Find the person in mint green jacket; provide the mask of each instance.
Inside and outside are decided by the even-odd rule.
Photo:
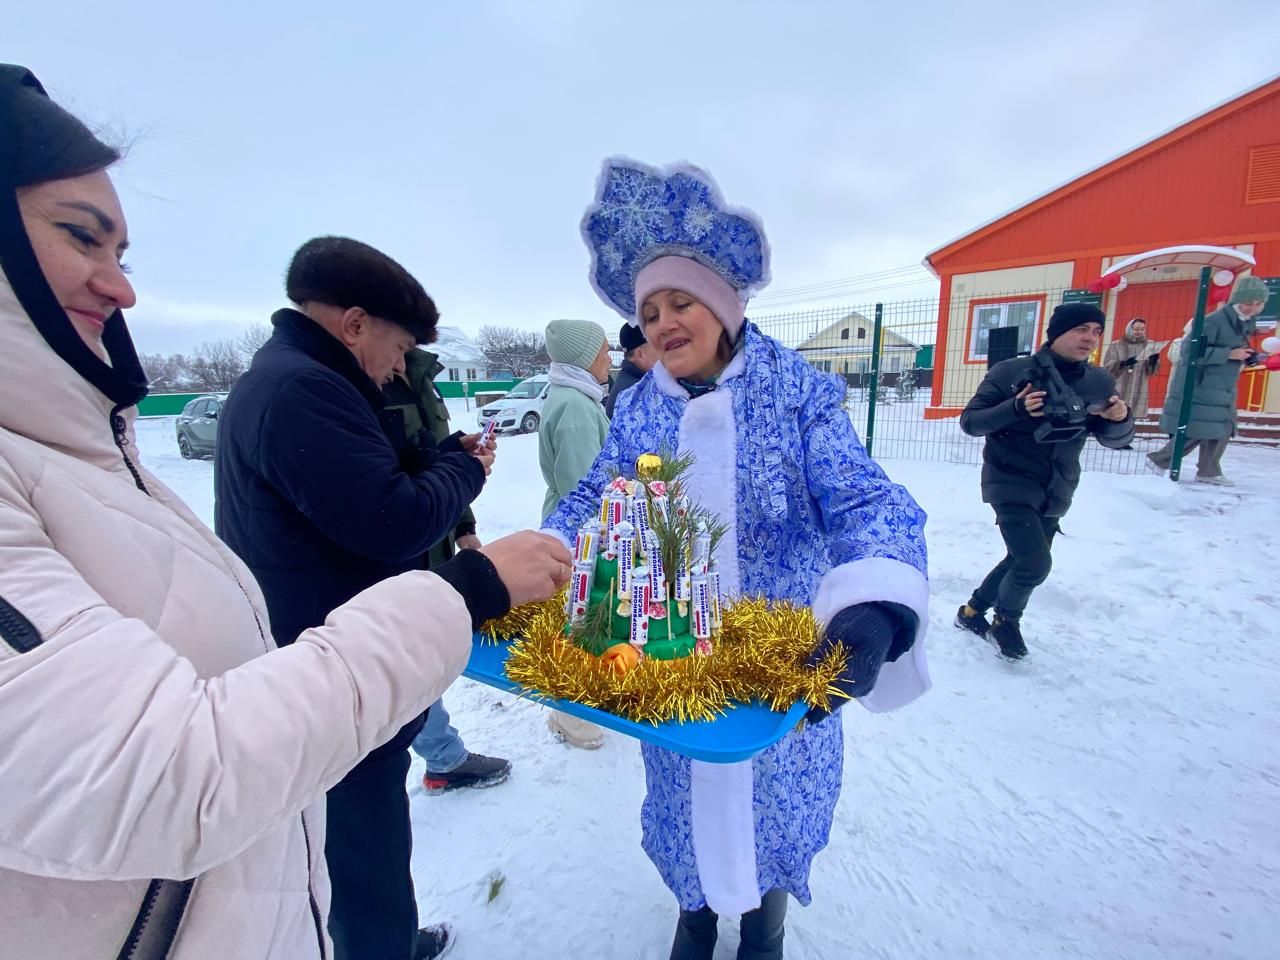
[[[542,510],[543,521],[555,511],[563,497],[573,491],[589,472],[603,445],[610,423],[601,404],[607,393],[607,382],[610,366],[607,337],[602,327],[594,322],[562,319],[553,321],[546,328],[545,339],[547,352],[551,360],[549,375],[551,385],[543,405],[539,433],[539,453],[541,469],[548,488]],[[571,746],[583,749],[595,749],[603,745],[603,730],[596,724],[553,710],[547,716],[548,726],[556,737]]]
[[[609,428],[609,421],[601,404],[606,394],[610,360],[606,333],[599,324],[583,320],[554,320],[547,326],[545,336],[547,353],[551,359],[549,378],[551,386],[543,405],[539,433],[539,455],[541,470],[548,487],[542,510],[544,520],[554,511],[562,498],[573,490],[590,469],[600,451]]]

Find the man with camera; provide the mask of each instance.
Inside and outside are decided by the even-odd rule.
[[[959,610],[955,624],[989,640],[1007,660],[1019,660],[1027,655],[1019,621],[1033,590],[1047,579],[1051,566],[1051,544],[1068,509],[1080,477],[1080,454],[1090,433],[1105,447],[1122,448],[1131,442],[1135,431],[1131,410],[1117,395],[1113,377],[1087,361],[1099,345],[1105,322],[1103,311],[1087,303],[1065,303],[1056,307],[1048,323],[1046,344],[1033,356],[1010,359],[994,364],[960,417],[963,432],[986,438],[981,484],[983,501],[991,505],[1008,552]],[[988,623],[985,613],[994,607],[994,619]]]

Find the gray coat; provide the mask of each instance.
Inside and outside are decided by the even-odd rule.
[[[1204,317],[1204,347],[1197,367],[1187,434],[1188,439],[1205,440],[1228,439],[1235,434],[1237,404],[1236,397],[1237,383],[1244,361],[1228,359],[1228,354],[1235,349],[1248,346],[1248,336],[1253,324],[1242,319],[1232,306],[1226,306]],[[1162,432],[1173,435],[1177,429],[1186,364],[1191,361],[1193,350],[1183,349],[1165,399],[1160,424]]]

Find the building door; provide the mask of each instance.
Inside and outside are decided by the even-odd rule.
[[[1195,313],[1199,280],[1131,283],[1118,294],[1116,312],[1116,328],[1113,333],[1114,338],[1122,337],[1128,322],[1139,317],[1147,321],[1147,338],[1167,344],[1181,337],[1183,329]],[[1153,410],[1162,408],[1172,370],[1165,345],[1161,350],[1161,362],[1149,385],[1149,406]]]

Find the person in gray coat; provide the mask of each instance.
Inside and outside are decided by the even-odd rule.
[[[1196,480],[1224,487],[1234,485],[1222,472],[1221,458],[1236,428],[1236,391],[1238,379],[1251,350],[1248,338],[1254,331],[1254,318],[1262,312],[1270,292],[1262,281],[1252,276],[1245,276],[1238,281],[1227,305],[1205,317],[1203,331],[1203,349],[1197,366],[1184,454],[1199,448]],[[1162,471],[1171,465],[1182,400],[1182,390],[1186,367],[1192,358],[1190,350],[1183,349],[1169,386],[1160,423],[1161,430],[1171,436],[1163,448],[1148,455],[1149,461]]]

